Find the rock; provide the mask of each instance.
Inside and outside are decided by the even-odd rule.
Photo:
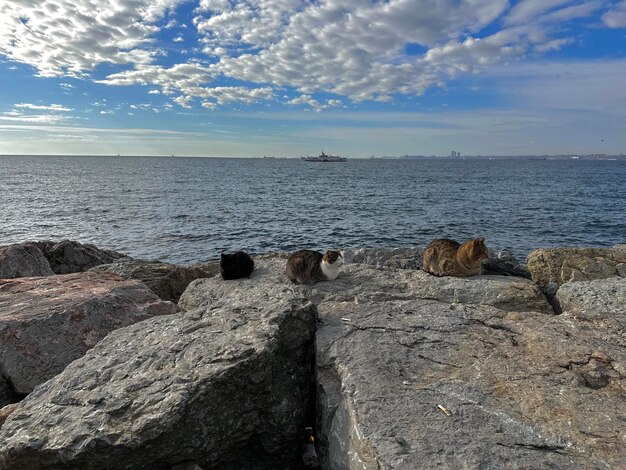
[[[390,267],[402,268],[401,264],[406,262],[411,259],[413,264],[421,268],[423,250],[419,247],[413,247],[411,248],[370,248],[348,249],[343,251],[344,262],[349,263],[357,263],[378,266],[383,266],[390,261]]]
[[[250,303],[239,302],[249,287],[245,281],[230,281],[234,294],[202,309],[154,318],[113,332],[56,377],[41,385],[22,402],[19,410],[9,417],[0,431],[0,468],[57,469],[100,469],[123,468],[161,470],[180,464],[192,463],[204,468],[242,469],[290,469],[300,456],[300,441],[310,384],[316,309],[303,298],[278,287],[268,292],[264,283],[249,295]],[[213,285],[220,288],[219,278],[213,278]]]
[[[92,244],[82,244],[76,241],[64,240],[59,242],[51,241],[47,241],[33,242],[34,245],[40,248],[44,255],[48,260],[53,271],[57,274],[63,274],[88,271],[91,268],[98,265],[111,263],[117,259],[128,258],[126,255],[109,250],[99,248]]]
[[[605,365],[611,363],[620,371],[624,349],[618,325],[599,321],[590,326],[587,321],[564,320],[563,316],[544,315],[551,310],[536,285],[524,279],[490,276],[467,278],[437,278],[418,271],[405,271],[355,264],[346,264],[339,279],[310,286],[289,285],[283,273],[285,260],[267,260],[259,263],[252,279],[232,284],[215,278],[193,281],[180,299],[187,309],[200,306],[207,309],[225,295],[242,303],[249,297],[252,305],[264,305],[271,297],[300,293],[319,304],[319,326],[316,336],[318,434],[323,468],[406,469],[425,468],[618,468],[625,451],[622,437],[625,414],[623,403],[623,372],[605,372]]]
[[[492,307],[439,303],[422,300],[403,301],[396,300],[383,302],[324,302],[318,307],[321,326],[316,335],[318,399],[318,428],[323,468],[341,469],[488,468],[621,468],[626,450],[623,425],[626,414],[624,403],[624,347],[618,344],[619,330],[611,328],[591,328],[584,322],[563,322],[559,316],[505,312]],[[604,373],[610,364],[622,372]]]
[[[284,274],[285,260],[279,259],[258,260],[255,272],[268,284],[282,286],[284,292],[298,292],[317,303],[327,300],[352,301],[410,299],[419,298],[448,302],[488,305],[511,311],[534,311],[551,314],[554,312],[541,291],[530,281],[519,278],[499,276],[477,276],[468,278],[436,277],[422,271],[381,268],[362,264],[348,264],[343,266],[338,279],[331,282],[320,282],[313,286],[297,286],[290,284]],[[231,281],[222,281],[218,279],[200,279],[191,283],[179,301],[179,307],[189,310],[217,302],[223,296],[233,295]],[[244,302],[252,295],[250,291],[242,290],[240,302]],[[257,300],[262,302],[266,300],[262,297]]]
[[[549,283],[556,283],[560,285],[572,281],[602,279],[612,277],[623,276],[624,268],[626,261],[626,250],[618,245],[612,248],[564,248],[542,249],[536,250],[530,253],[527,258],[527,266],[533,280],[542,288]]]
[[[1,408],[0,409],[0,428],[2,428],[2,426],[6,420],[15,410],[19,408],[20,404],[18,403],[13,403],[8,405]]]
[[[481,273],[485,275],[497,275],[521,277],[523,278],[530,279],[530,273],[526,269],[512,263],[496,258],[489,258],[482,261],[481,266]]]
[[[156,315],[173,314],[176,310],[176,305],[161,300],[140,282],[124,280],[118,276],[110,273],[75,273],[75,274],[5,280],[0,280],[0,368],[2,375],[10,381],[17,394],[29,394],[35,386],[46,381],[63,370],[67,364],[80,357],[111,331]]]
[[[40,249],[32,244],[27,243],[23,244],[17,244],[4,246],[0,246],[0,278],[10,278],[53,275],[54,271],[51,268],[49,263]]]
[[[190,282],[199,278],[212,277],[220,272],[219,261],[210,262],[188,266],[179,266],[160,262],[129,259],[120,259],[111,264],[100,265],[90,270],[94,272],[112,272],[126,279],[137,279],[143,282],[156,294],[161,298],[176,303]]]
[[[579,319],[590,321],[601,319],[605,322],[622,322],[626,321],[626,278],[609,278],[600,280],[572,282],[562,285],[556,293],[556,297],[562,310],[565,314],[572,315]],[[626,328],[626,322],[621,327]]]

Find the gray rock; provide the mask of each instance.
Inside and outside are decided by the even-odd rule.
[[[563,248],[543,249],[535,250],[527,256],[527,266],[533,280],[542,288],[549,283],[554,283],[561,285],[567,282],[574,281],[601,279],[612,277],[622,276],[623,270],[621,266],[626,262],[626,251],[618,246],[611,248]]]
[[[3,376],[10,381],[15,392],[19,394],[29,394],[35,386],[46,381],[63,370],[67,364],[80,357],[111,331],[156,315],[173,314],[176,310],[176,305],[161,300],[139,281],[128,281],[110,273],[76,273],[35,278],[22,278],[0,281],[0,370]]]
[[[291,469],[299,457],[301,432],[309,393],[316,314],[315,307],[300,296],[281,290],[267,292],[263,282],[244,300],[251,280],[226,282],[214,277],[211,281],[216,290],[228,283],[234,293],[200,309],[155,318],[112,332],[85,355],[71,364],[58,376],[36,388],[7,420],[0,431],[0,468],[56,469],[166,469],[179,464],[192,463],[204,468],[241,469]]]
[[[53,271],[57,274],[65,274],[86,271],[95,266],[110,263],[118,259],[124,258],[128,258],[126,255],[110,250],[99,248],[92,244],[82,244],[76,241],[64,240],[59,242],[51,241],[45,241],[33,242],[34,245],[41,249],[44,255],[48,260]]]
[[[212,277],[220,272],[219,261],[210,262],[188,266],[179,266],[161,262],[130,259],[120,259],[111,264],[100,265],[90,270],[96,272],[112,272],[126,279],[137,279],[143,282],[156,294],[161,298],[176,303],[190,282],[199,278]]]
[[[421,268],[422,247],[412,247],[410,248],[368,248],[348,249],[343,251],[344,262],[349,263],[355,263],[372,265],[377,266],[383,266],[393,258],[395,259],[390,262],[391,267],[401,267],[402,260],[410,259]]]
[[[561,286],[555,295],[563,312],[581,319],[590,320],[602,319],[608,321],[622,322],[626,320],[626,278],[609,278],[600,280],[573,282],[567,283]],[[622,326],[626,328],[626,323]]]
[[[32,244],[27,243],[23,244],[17,244],[4,246],[0,246],[0,278],[10,278],[53,275],[54,271],[51,268],[49,263],[40,249]]]
[[[382,301],[420,298],[448,302],[488,305],[511,311],[536,311],[544,313],[553,314],[552,308],[536,285],[525,279],[500,276],[477,276],[468,278],[436,277],[422,271],[389,269],[359,264],[350,264],[344,265],[338,279],[331,282],[320,282],[313,286],[300,286],[289,283],[284,273],[286,261],[281,259],[259,260],[250,280],[226,281],[219,279],[201,279],[191,283],[179,301],[179,307],[189,310],[199,307],[213,304],[225,296],[239,295],[239,302],[265,302],[268,296],[257,292],[255,287],[259,278],[263,278],[263,286],[272,287],[272,295],[283,295],[293,292],[298,292],[317,303],[327,300],[352,301],[362,302],[369,300]]]
[[[321,326],[316,335],[318,400],[318,426],[323,468],[342,469],[490,468],[621,468],[626,449],[622,436],[626,410],[623,399],[624,374],[614,371],[607,375],[602,365],[622,366],[624,349],[615,342],[620,330],[602,327],[590,329],[585,322],[563,322],[559,316],[505,312],[491,307],[440,303],[422,300],[396,301],[382,302],[323,302],[318,309]]]
[[[229,283],[216,278],[193,281],[180,299],[187,308],[208,308],[224,297],[243,305],[248,297],[252,305],[262,305],[274,298],[299,293],[318,303],[320,322],[316,337],[318,419],[317,428],[324,468],[339,470],[347,468],[405,469],[428,468],[618,468],[625,449],[621,436],[625,414],[623,403],[623,373],[606,371],[603,365],[612,364],[620,371],[623,352],[618,325],[599,321],[597,325],[553,315],[540,290],[532,283],[523,279],[489,276],[466,278],[436,278],[420,271],[403,271],[359,264],[345,264],[339,279],[310,286],[290,285],[283,274],[285,260],[264,260],[250,279]]]

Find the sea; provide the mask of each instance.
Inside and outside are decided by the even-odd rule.
[[[626,159],[608,160],[515,158],[471,159],[434,158],[416,159],[352,159],[344,163],[312,163],[297,159],[263,158],[101,157],[75,156],[0,156],[0,245],[29,241],[70,239],[111,249],[139,258],[186,264],[218,258],[220,253],[244,250],[252,254],[310,249],[325,250],[364,247],[402,247],[425,246],[434,238],[451,238],[461,241],[478,236],[486,237],[487,246],[496,251],[508,249],[522,262],[530,251],[544,247],[571,246],[607,247],[626,242]]]

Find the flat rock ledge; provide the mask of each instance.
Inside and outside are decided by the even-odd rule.
[[[64,275],[10,279],[0,279],[0,407],[15,400],[15,394],[21,395],[30,393],[36,385],[43,383],[60,372],[71,362],[80,357],[111,331],[157,315],[175,314],[176,306],[159,298],[139,281],[128,281],[110,273],[75,273]]]
[[[260,302],[239,302],[237,297],[224,296],[220,301],[192,311],[154,318],[113,332],[54,378],[36,388],[8,418],[0,430],[0,468],[47,469],[145,469],[156,470],[173,468],[268,469],[292,469],[299,460],[300,442],[311,385],[316,310],[314,305],[292,291],[268,292],[252,289]],[[216,289],[227,283],[216,277],[211,280]]]

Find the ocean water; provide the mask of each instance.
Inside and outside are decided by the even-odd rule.
[[[387,247],[424,246],[434,238],[449,237],[460,241],[476,236],[484,236],[490,249],[509,249],[522,261],[533,248],[560,246],[607,246],[626,242],[626,160],[608,161],[572,160],[499,159],[352,160],[346,163],[309,163],[293,159],[226,159],[126,157],[0,156],[0,245],[32,240],[71,239],[116,250],[136,257],[178,263],[198,262],[219,257],[220,252],[242,249],[254,254],[308,248],[321,250],[360,247]]]

